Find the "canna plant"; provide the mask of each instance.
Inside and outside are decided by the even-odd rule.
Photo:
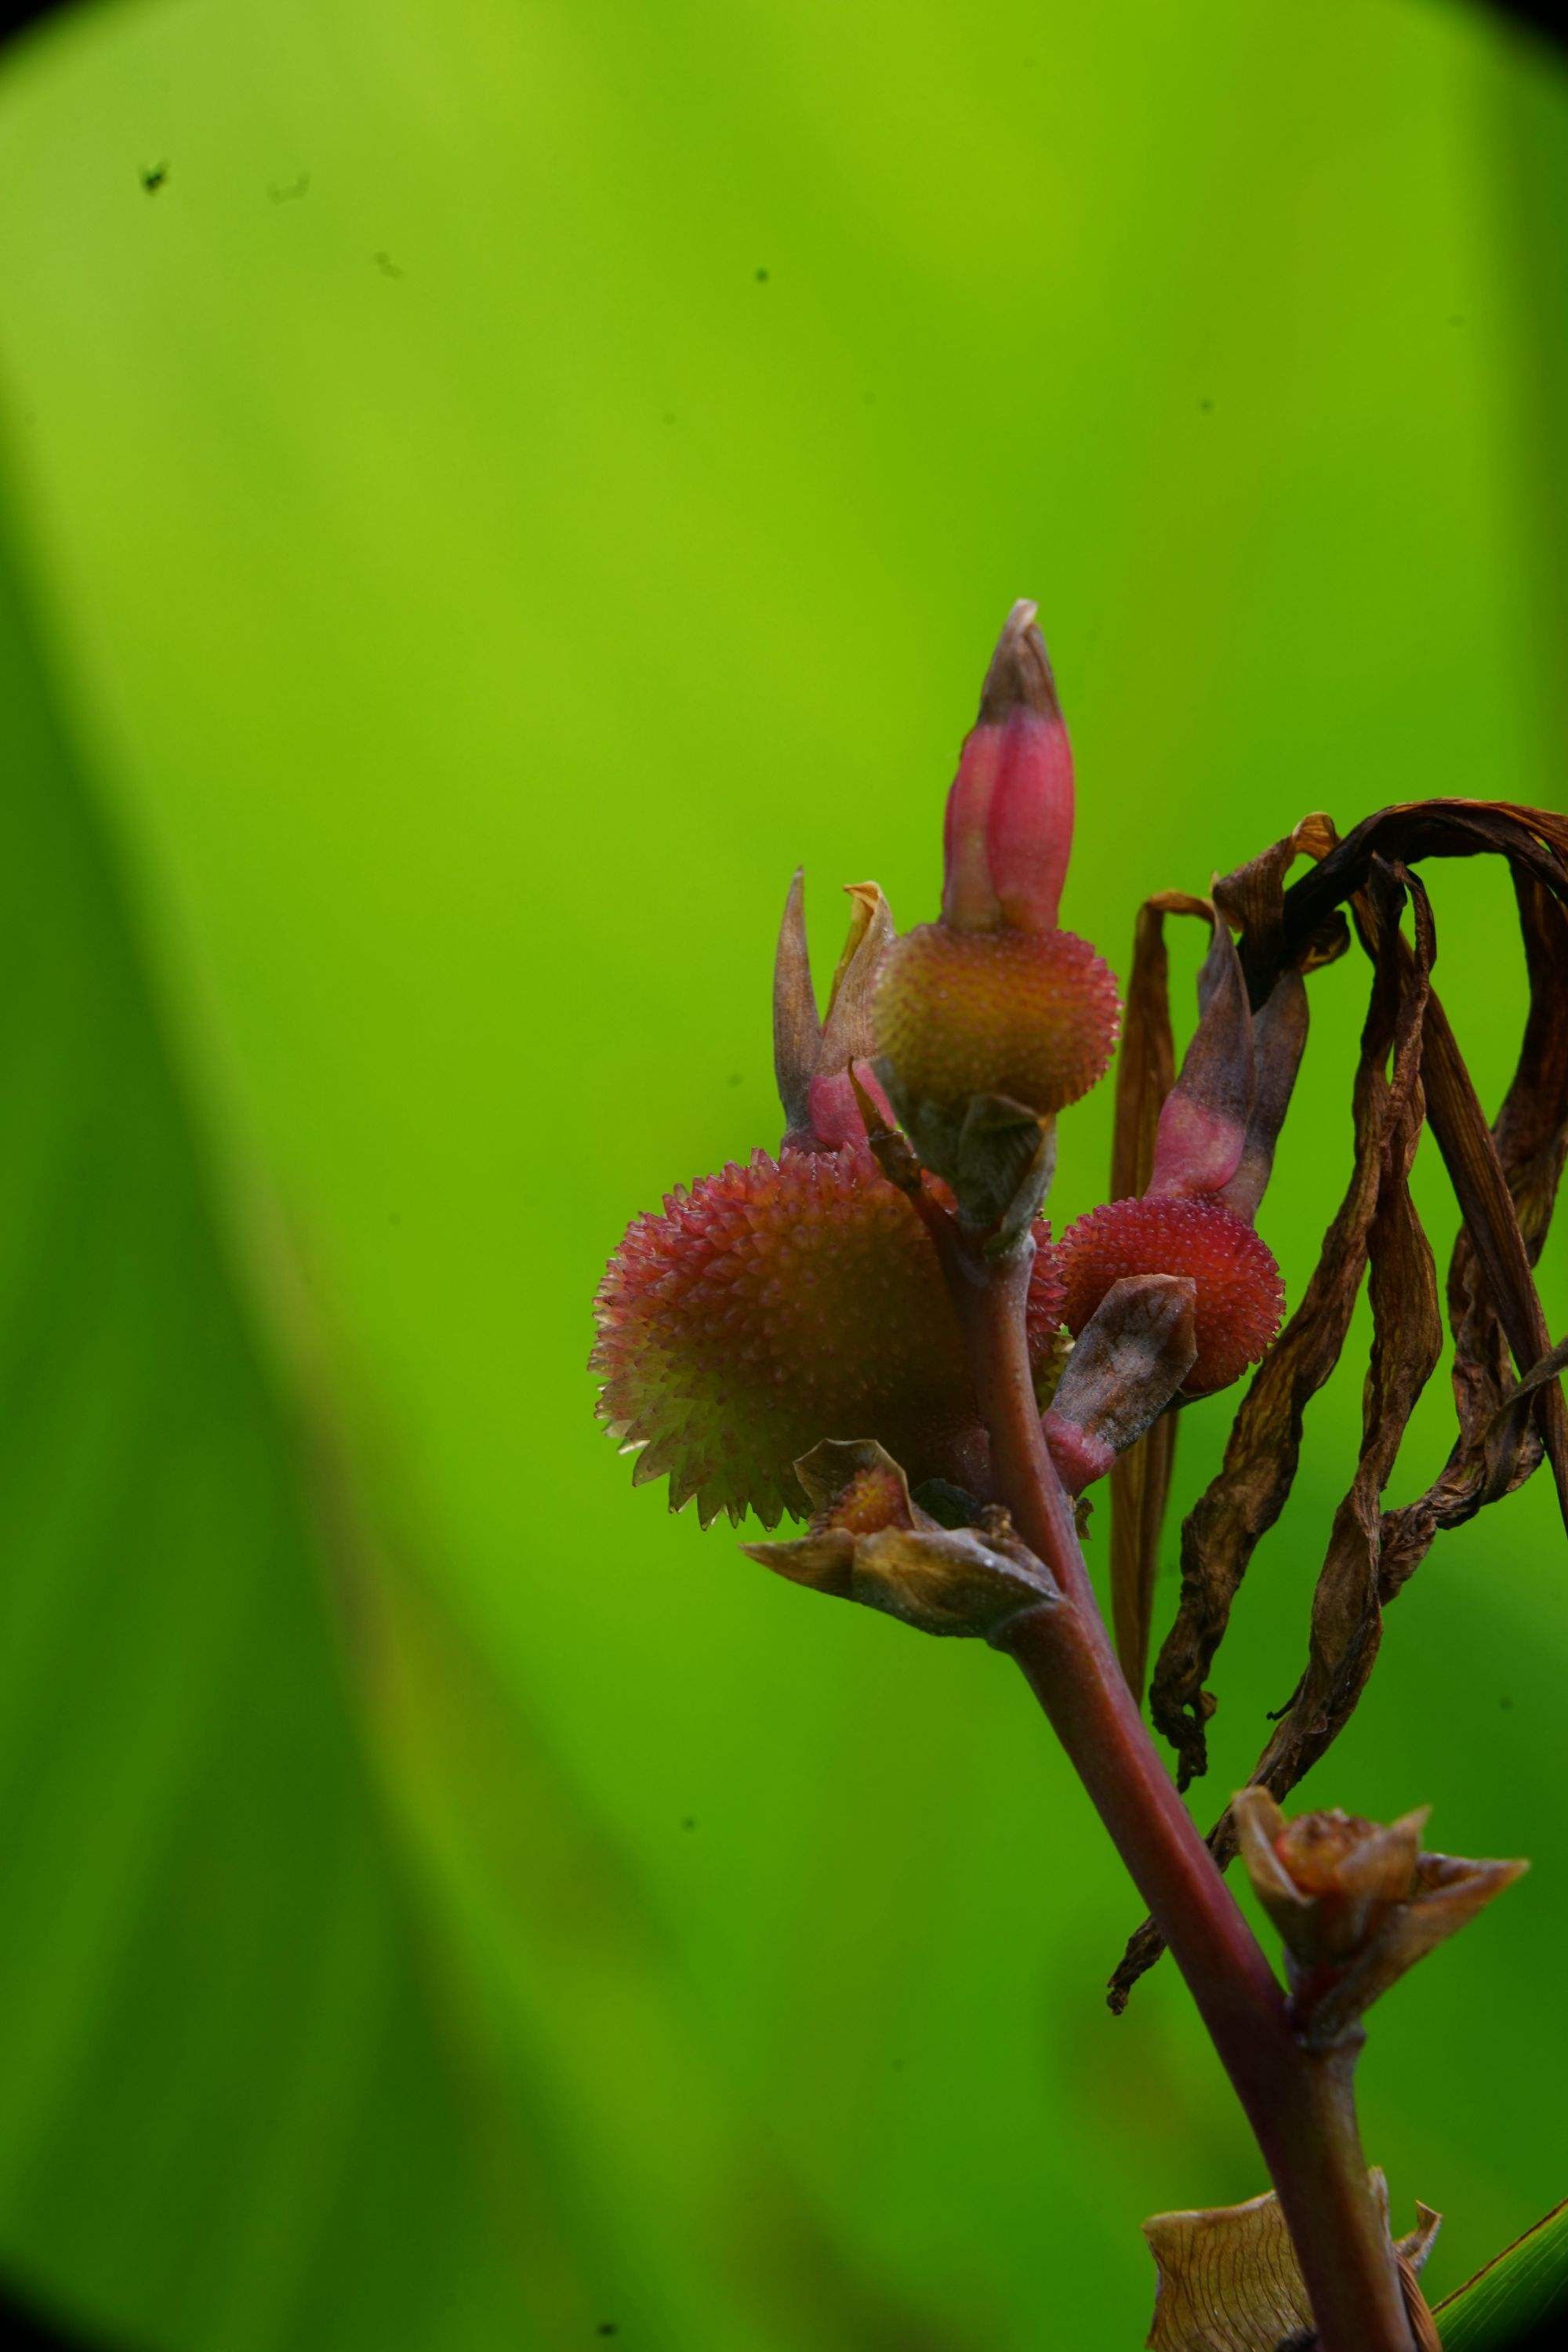
[[[924,1633],[983,1638],[1021,1667],[1149,1909],[1110,1984],[1113,2009],[1168,1946],[1250,2123],[1273,2188],[1246,2207],[1162,2216],[1145,2225],[1159,2276],[1152,2343],[1163,2352],[1427,2352],[1442,2339],[1418,2283],[1437,2216],[1394,2240],[1384,2182],[1363,2157],[1352,2084],[1371,2003],[1520,1874],[1522,1861],[1468,1861],[1422,1849],[1423,1813],[1384,1827],[1335,1811],[1286,1817],[1280,1803],[1350,1718],[1375,1664],[1384,1616],[1438,1534],[1513,1490],[1546,1460],[1568,1512],[1568,1422],[1533,1275],[1568,1147],[1568,820],[1507,803],[1436,800],[1384,809],[1342,839],[1320,814],[1203,896],[1163,893],[1138,913],[1125,1005],[1099,950],[1058,923],[1075,816],[1071,751],[1033,604],[1018,604],[1001,635],[947,802],[941,916],[900,937],[875,885],[853,886],[849,937],[820,1015],[806,955],[801,877],[790,887],[774,969],[774,1063],[785,1121],[782,1145],[690,1184],[629,1225],[596,1297],[600,1413],[645,1480],[666,1479],[672,1508],[802,1528],[742,1549],[797,1585],[874,1607]],[[1339,1360],[1363,1282],[1373,1320],[1360,1454],[1328,1537],[1299,1685],[1245,1787],[1203,1838],[1181,1794],[1205,1769],[1210,1673],[1251,1557],[1289,1495],[1307,1405]],[[1355,942],[1370,964],[1371,993],[1353,1084],[1353,1167],[1313,1274],[1291,1314],[1258,1218],[1308,1034],[1309,980]],[[1432,983],[1436,930],[1418,862],[1489,852],[1510,861],[1531,996],[1519,1065],[1499,1118],[1489,1125]],[[1412,1160],[1430,1125],[1464,1219],[1447,1279],[1457,1426],[1447,1461],[1415,1501],[1386,1511],[1381,1499],[1415,1402],[1443,1352],[1436,1265],[1408,1187]],[[1247,1377],[1219,1471],[1184,1524],[1177,1612],[1149,1675],[1154,1578],[1181,1414]],[[1121,1034],[1110,1199],[1054,1240],[1044,1216],[1061,1115],[1106,1076]],[[1194,1037],[1175,1069],[1164,932],[1173,916],[1207,925]],[[1080,1549],[1087,1489],[1109,1481],[1110,1631]],[[1238,1853],[1284,1948],[1282,1982],[1225,1883]],[[1142,1720],[1143,1698],[1178,1761],[1174,1782]]]

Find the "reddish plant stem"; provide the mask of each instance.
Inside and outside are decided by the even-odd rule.
[[[990,1433],[995,1477],[1019,1534],[1052,1574],[1063,1601],[1026,1612],[995,1638],[1023,1669],[1182,1972],[1252,2128],[1280,2200],[1313,2310],[1321,2352],[1414,2352],[1391,2242],[1369,2186],[1351,2087],[1355,2051],[1308,2052],[1289,2028],[1284,1992],[1174,1789],[1117,1662],[1083,1560],[1073,1514],[1044,1440],[1028,1359],[1025,1313],[1032,1245],[993,1261],[946,1216],[928,1219],[963,1332],[982,1417]]]

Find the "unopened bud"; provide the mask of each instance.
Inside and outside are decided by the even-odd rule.
[[[1072,758],[1047,650],[1036,621],[1036,604],[1026,600],[1015,604],[992,657],[976,723],[964,743],[945,816],[942,921],[962,931],[984,931],[1007,927],[1038,933],[1055,929],[1071,846],[1074,806]]]

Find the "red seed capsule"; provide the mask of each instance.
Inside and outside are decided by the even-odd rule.
[[[906,1195],[885,1178],[863,1145],[835,1152],[785,1150],[777,1161],[761,1152],[668,1196],[662,1212],[634,1220],[608,1266],[595,1304],[599,1335],[590,1363],[605,1381],[599,1414],[629,1447],[641,1447],[636,1478],[668,1477],[672,1508],[695,1496],[701,1519],[753,1510],[768,1526],[805,1507],[791,1465],[824,1438],[878,1440],[916,1480],[953,1472],[975,1437],[976,1418],[960,1334],[927,1230]],[[1028,1306],[1031,1359],[1047,1362],[1059,1325],[1061,1293],[1045,1227],[1039,1225]]]
[[[878,1040],[905,1097],[956,1108],[974,1095],[1002,1095],[1045,1117],[1086,1095],[1106,1070],[1115,1043],[1121,1010],[1115,978],[1095,950],[1079,936],[1060,930],[963,931],[940,924],[921,926],[901,938],[889,953],[874,1004]]]
[[[1130,1276],[1162,1274],[1190,1278],[1195,1286],[1194,1321],[1198,1355],[1183,1386],[1189,1396],[1208,1393],[1229,1385],[1262,1356],[1279,1326],[1284,1302],[1283,1284],[1274,1256],[1251,1225],[1208,1198],[1124,1199],[1099,1207],[1076,1222],[1065,1234],[1057,1253],[1065,1292],[1064,1318],[1075,1334],[1080,1332],[1113,1283]]]

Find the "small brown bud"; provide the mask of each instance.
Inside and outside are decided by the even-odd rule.
[[[747,1555],[795,1582],[877,1609],[928,1633],[992,1639],[1020,1612],[1057,1601],[1057,1590],[1039,1564],[1015,1536],[1005,1512],[987,1510],[979,1527],[949,1529],[912,1502],[904,1472],[880,1446],[869,1442],[828,1441],[795,1465],[801,1485],[816,1507],[807,1536],[794,1542],[742,1545]]]
[[[1472,1860],[1425,1852],[1419,1844],[1427,1808],[1384,1826],[1334,1811],[1300,1815],[1289,1822],[1267,1790],[1253,1785],[1237,1794],[1231,1809],[1240,1852],[1255,1890],[1284,1940],[1296,2029],[1311,2046],[1327,2047],[1354,2027],[1362,2014],[1408,1969],[1471,1918],[1529,1866],[1523,1860]]]

